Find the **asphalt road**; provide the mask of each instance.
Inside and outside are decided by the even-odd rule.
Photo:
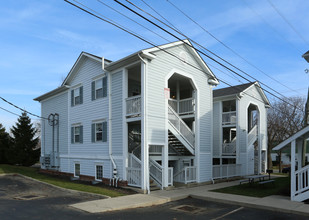
[[[82,193],[78,193],[60,189],[43,184],[18,176],[0,176],[0,220],[31,219],[41,219],[45,220],[52,219],[72,219],[76,220],[83,219],[140,219],[147,220],[170,219],[174,220],[187,219],[208,219],[263,220],[289,220],[293,219],[302,220],[309,219],[309,216],[304,216],[243,207],[236,205],[230,205],[189,198],[172,202],[157,206],[119,211],[103,213],[91,214],[69,207],[68,205],[83,201],[87,201],[97,199],[102,197]]]

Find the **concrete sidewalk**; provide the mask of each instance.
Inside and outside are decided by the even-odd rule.
[[[189,196],[200,199],[211,201],[231,204],[254,208],[265,209],[282,212],[305,215],[309,215],[309,205],[299,202],[292,202],[289,197],[279,196],[270,196],[262,198],[252,197],[237,195],[212,192],[210,190],[231,186],[239,184],[239,181],[233,181],[231,182],[226,182],[210,185],[206,185],[188,188],[177,188],[169,191],[163,190],[155,191],[148,195],[142,194],[137,194],[113,198],[90,201],[72,205],[70,206],[87,212],[94,213],[119,210],[157,205],[176,200],[185,198]]]

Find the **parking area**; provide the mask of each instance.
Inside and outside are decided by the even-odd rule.
[[[31,180],[21,176],[7,175],[5,176],[0,176],[0,220],[13,219],[75,219],[73,220],[83,219],[145,219],[149,220],[154,219],[229,219],[248,219],[252,220],[259,219],[276,219],[285,220],[296,219],[300,220],[309,218],[306,216],[297,215],[244,207],[236,205],[225,204],[189,198],[172,202],[157,206],[102,213],[92,214],[68,207],[71,204],[103,198],[102,196],[70,191],[54,187]]]

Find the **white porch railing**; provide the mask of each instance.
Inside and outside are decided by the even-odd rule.
[[[255,141],[256,141],[258,132],[257,125],[255,125],[250,131],[248,134],[248,146],[252,145]]]
[[[187,166],[189,167],[185,167],[174,175],[174,181],[179,182],[185,183],[185,184],[194,182],[198,181],[196,179],[196,167],[194,166]]]
[[[188,99],[183,99],[178,101],[174,99],[170,99],[169,98],[168,103],[177,114],[187,114],[194,113],[195,109],[194,110],[195,100],[194,98],[186,98]]]
[[[232,177],[236,176],[240,176],[241,172],[241,164],[227,164],[225,165],[213,165],[213,179],[224,178]]]
[[[171,106],[168,106],[168,117],[169,121],[179,133],[183,136],[190,146],[194,149],[195,140],[195,136],[193,132],[191,130],[186,124],[172,108]]]
[[[127,177],[128,185],[137,187],[141,187],[141,168],[137,168],[127,167]]]
[[[168,170],[168,184],[169,186],[173,186],[173,167],[169,167]]]
[[[298,195],[308,190],[309,190],[309,165],[306,166],[296,171],[295,172],[295,176],[296,184],[294,185],[295,187],[296,188],[292,189],[293,196]]]
[[[162,173],[163,169],[162,166],[155,161],[151,159],[149,159],[149,172],[150,176],[156,183],[160,185],[160,186],[162,190],[163,175],[163,171]]]
[[[126,99],[126,116],[128,116],[137,115],[141,113],[141,96],[133,96]]]
[[[233,143],[223,143],[222,148],[222,154],[227,155],[235,155],[236,153],[236,142],[231,142]]]
[[[232,111],[234,112],[223,112],[222,115],[222,124],[225,125],[235,124],[236,122],[236,111]]]
[[[141,187],[141,162],[134,154],[130,153],[128,159],[128,166],[130,167],[127,167],[127,177],[128,185],[137,187]]]

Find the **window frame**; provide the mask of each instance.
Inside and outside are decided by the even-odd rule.
[[[98,79],[94,80],[94,100],[99,99],[104,97],[103,94],[103,78]],[[102,90],[101,93],[101,94],[98,98],[98,90],[102,89],[100,90]]]
[[[103,122],[98,122],[93,124],[95,124],[95,135],[94,133],[95,137],[95,142],[103,142]],[[98,140],[98,134],[100,134],[101,132],[101,138],[102,139]],[[98,126],[101,126],[101,131],[98,131]]]
[[[71,125],[71,144],[82,144],[83,142],[83,125],[78,123],[79,124],[75,124]],[[78,135],[78,142],[76,139]]]
[[[95,180],[98,181],[102,181],[103,177],[103,172],[104,174],[103,170],[104,168],[103,164],[96,164],[95,167]],[[101,167],[101,179],[97,178],[99,177],[98,174],[98,170],[99,172],[98,167]]]
[[[75,162],[74,165],[74,177],[80,178],[80,175],[81,171],[80,173],[81,169],[81,166],[79,162]],[[75,166],[79,165],[79,172],[77,176],[76,169],[77,167]]]

